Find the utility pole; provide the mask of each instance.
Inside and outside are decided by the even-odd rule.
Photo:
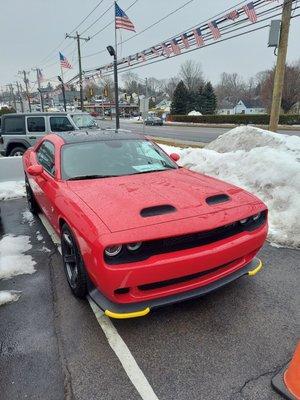
[[[273,93],[272,102],[271,113],[270,117],[269,130],[276,132],[278,128],[278,125],[281,107],[282,96],[284,80],[285,68],[287,52],[290,25],[292,9],[292,0],[284,0],[282,15],[281,27],[278,51],[277,61],[274,79]]]
[[[41,70],[38,68],[33,68],[32,70],[36,72],[37,81],[38,87],[38,91],[40,95],[41,109],[43,113],[44,111],[44,100],[41,88],[41,81],[40,83],[41,75]]]
[[[12,100],[14,107],[16,113],[17,111],[16,100],[14,92],[14,89],[12,84],[9,84],[9,87],[11,95]]]
[[[26,96],[28,101],[29,110],[30,112],[32,111],[31,107],[31,103],[29,93],[29,89],[28,85],[29,81],[27,77],[27,73],[24,69],[23,71],[18,71],[20,72],[18,73],[23,75],[23,78],[25,85]]]
[[[61,76],[56,77],[58,78],[58,79],[61,83],[62,93],[63,97],[64,109],[66,112],[66,102],[65,89],[63,80]]]
[[[18,81],[16,83],[18,94],[19,99],[21,107],[21,112],[24,113],[24,108],[22,96],[22,90],[21,92],[20,87]]]
[[[65,38],[69,38],[77,40],[78,58],[79,71],[79,75],[80,95],[80,107],[83,112],[84,107],[83,102],[83,91],[82,72],[81,54],[81,50],[80,41],[82,40],[86,41],[86,42],[90,40],[90,37],[85,38],[80,36],[81,35],[77,32],[76,31],[76,36],[72,36],[68,34],[66,34]]]

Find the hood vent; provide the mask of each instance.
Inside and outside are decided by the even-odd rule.
[[[176,209],[176,208],[171,205],[165,204],[167,205],[161,205],[145,208],[141,210],[140,215],[145,218],[155,216],[162,215],[178,211]]]
[[[215,205],[221,203],[226,202],[230,200],[230,197],[226,194],[220,194],[212,196],[206,198],[206,203],[209,205]]]

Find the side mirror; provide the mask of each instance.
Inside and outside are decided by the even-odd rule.
[[[30,175],[35,176],[41,175],[43,172],[43,167],[41,165],[35,164],[37,165],[32,165],[28,167],[27,171]]]
[[[171,153],[170,156],[170,157],[173,161],[177,162],[180,158],[179,154],[175,153]]]

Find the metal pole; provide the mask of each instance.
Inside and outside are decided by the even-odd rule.
[[[16,101],[15,95],[14,92],[13,86],[11,83],[9,86],[10,88],[12,99],[15,111],[16,112],[17,112]]]
[[[285,68],[287,52],[289,32],[292,8],[292,0],[284,0],[282,16],[281,28],[279,44],[278,51],[277,62],[274,79],[273,94],[271,111],[269,127],[269,130],[276,132],[278,128],[279,117],[280,115],[282,97],[284,80]]]
[[[29,111],[32,112],[31,106],[30,95],[29,97],[28,83],[27,74],[25,70],[23,70],[24,81],[25,85],[27,99],[28,101]]]
[[[117,36],[116,21],[116,17],[115,19],[115,38],[114,65],[114,80],[115,98],[115,102],[116,122],[116,129],[117,131],[120,127],[119,112],[119,106],[118,87],[118,73],[117,54]],[[115,2],[115,9],[116,7],[116,0]]]
[[[148,99],[148,80],[146,77],[145,82],[145,100],[144,104],[143,121],[143,134],[145,134],[145,126],[146,110],[146,106]]]

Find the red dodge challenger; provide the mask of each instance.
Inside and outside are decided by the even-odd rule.
[[[43,212],[61,239],[63,261],[67,280],[75,296],[83,298],[88,294],[108,316],[115,318],[128,318],[146,315],[152,308],[202,296],[244,275],[255,275],[261,268],[263,263],[255,256],[264,243],[267,233],[267,209],[265,204],[253,195],[239,188],[211,177],[179,167],[176,162],[180,157],[176,154],[167,155],[158,145],[143,136],[125,131],[75,132],[45,135],[34,147],[27,150],[23,157],[28,204],[32,213]]]

